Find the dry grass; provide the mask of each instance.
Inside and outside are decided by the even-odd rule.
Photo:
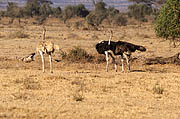
[[[59,20],[53,19],[46,24],[48,40],[52,41],[59,45],[63,51],[68,52],[75,46],[78,46],[84,49],[88,54],[92,54],[95,58],[92,63],[84,62],[77,63],[60,60],[59,62],[53,62],[54,68],[54,74],[49,74],[49,67],[48,56],[45,57],[46,65],[46,73],[43,74],[41,68],[41,61],[39,56],[36,56],[35,61],[31,63],[26,63],[15,60],[17,56],[21,56],[34,52],[37,42],[41,40],[42,30],[41,26],[29,24],[32,22],[28,20],[28,24],[24,25],[24,31],[26,34],[30,34],[29,37],[23,38],[16,38],[12,39],[8,37],[8,34],[14,33],[17,25],[3,25],[0,31],[0,44],[1,51],[0,54],[0,90],[1,95],[0,102],[0,118],[6,119],[21,119],[25,118],[30,119],[72,119],[140,119],[171,119],[178,119],[180,115],[179,111],[180,107],[179,99],[180,95],[180,66],[171,64],[161,65],[143,65],[140,58],[143,57],[151,58],[159,56],[166,57],[171,56],[179,52],[180,48],[171,48],[168,41],[163,41],[155,36],[153,28],[151,24],[137,25],[129,25],[122,27],[111,28],[114,32],[113,41],[121,40],[145,46],[147,48],[147,52],[143,53],[137,52],[131,56],[139,58],[136,62],[132,62],[132,73],[121,73],[121,66],[118,67],[118,72],[115,72],[112,64],[111,63],[109,73],[105,72],[105,67],[104,56],[98,55],[95,49],[95,44],[101,40],[108,40],[108,37],[104,35],[104,31],[98,31],[76,30],[72,31],[63,24],[59,23]],[[72,39],[77,36],[84,39]],[[99,38],[91,39],[96,36]],[[69,34],[75,34],[70,36]],[[69,39],[63,39],[69,37]]]

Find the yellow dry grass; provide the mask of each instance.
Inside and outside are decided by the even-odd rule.
[[[132,68],[133,72],[129,73],[121,73],[121,66],[118,67],[118,72],[115,72],[111,64],[109,72],[105,72],[105,64],[85,63],[86,64],[76,63],[72,63],[63,61],[57,62],[53,62],[54,68],[54,74],[49,74],[49,66],[48,57],[46,57],[46,73],[42,73],[41,68],[41,61],[39,56],[35,56],[35,61],[31,63],[26,63],[16,60],[17,57],[20,57],[35,51],[36,44],[42,39],[42,27],[28,23],[20,27],[17,25],[8,25],[3,18],[0,27],[0,81],[0,92],[1,96],[0,101],[0,118],[15,119],[21,119],[25,118],[30,119],[178,119],[180,115],[180,66],[176,65],[143,65],[140,61],[132,64]],[[117,27],[111,28],[114,32],[113,41],[121,40],[145,46],[147,48],[147,52],[143,53],[139,52],[134,53],[132,57],[144,58],[161,56],[168,57],[178,53],[180,48],[174,48],[170,47],[169,42],[156,37],[153,28],[152,24],[144,24],[142,25],[130,25],[122,27]],[[91,54],[97,55],[94,45],[101,40],[107,40],[108,38],[104,33],[108,28],[102,29],[101,31],[77,30],[72,30],[55,18],[46,22],[47,33],[46,36],[47,40],[53,41],[61,47],[63,51],[68,51],[75,46],[79,46]],[[19,30],[23,30],[28,36],[27,38],[13,38],[8,36]]]

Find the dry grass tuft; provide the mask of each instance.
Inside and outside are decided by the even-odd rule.
[[[75,86],[75,90],[74,88],[73,93],[72,96],[73,94],[73,100],[78,101],[83,101],[84,99],[84,88],[85,86],[84,81],[78,79],[74,81],[73,80],[71,84]]]
[[[28,89],[33,90],[37,90],[41,89],[40,83],[37,81],[36,81],[32,78],[26,78],[25,80],[24,78],[23,85],[25,89]]]
[[[96,63],[98,63],[98,64],[106,62],[105,55],[103,55],[95,54],[94,57],[93,61]]]
[[[29,35],[24,33],[24,31],[20,30],[15,32],[11,34],[9,34],[10,39],[11,38],[28,38],[29,36]]]
[[[154,94],[163,94],[164,93],[164,89],[161,84],[157,83],[156,83],[153,88],[154,89],[152,89]]]

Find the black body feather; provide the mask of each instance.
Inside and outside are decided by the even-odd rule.
[[[143,52],[146,51],[146,48],[142,46],[133,44],[131,43],[120,41],[116,42],[110,41],[110,45],[109,43],[108,45],[109,41],[101,41],[101,42],[96,44],[96,49],[99,54],[105,54],[105,51],[110,51],[108,50],[114,51],[112,52],[116,55],[121,55],[125,52],[132,53],[130,52],[135,52],[136,50],[143,51]]]

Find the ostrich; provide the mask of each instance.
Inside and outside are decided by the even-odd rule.
[[[142,46],[133,44],[131,43],[120,41],[116,41],[118,42],[111,41],[113,33],[111,30],[110,34],[111,33],[109,40],[110,41],[102,41],[96,44],[96,49],[99,54],[103,54],[106,55],[106,62],[107,60],[106,69],[107,73],[108,71],[109,61],[109,57],[110,55],[112,59],[114,64],[115,64],[115,70],[117,73],[117,63],[115,58],[114,55],[117,56],[117,55],[121,56],[122,68],[122,72],[124,72],[124,60],[123,58],[125,57],[128,67],[128,71],[130,71],[130,65],[129,61],[131,54],[137,50],[144,52],[146,51],[146,48]]]
[[[42,69],[44,74],[45,70],[45,67],[44,56],[42,55],[47,54],[49,55],[50,68],[50,72],[53,73],[52,58],[52,52],[53,54],[55,50],[60,50],[59,46],[54,44],[53,42],[49,41],[45,41],[45,34],[46,30],[44,26],[43,29],[43,40],[39,42],[36,48],[36,51],[39,52],[40,55],[42,60]]]

